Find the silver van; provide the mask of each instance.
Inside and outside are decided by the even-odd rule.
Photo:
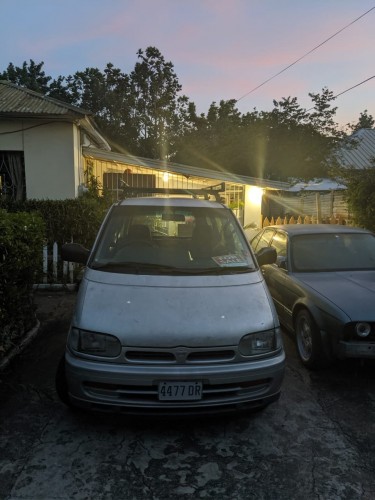
[[[61,400],[70,406],[98,410],[121,411],[132,414],[212,414],[263,407],[278,399],[284,374],[285,357],[278,319],[259,266],[276,260],[275,249],[265,249],[255,258],[240,225],[232,211],[220,202],[184,197],[147,197],[125,199],[112,206],[104,220],[91,252],[76,243],[63,246],[63,259],[85,264],[85,271],[79,288],[76,306],[67,340],[66,351],[57,370],[56,387]]]

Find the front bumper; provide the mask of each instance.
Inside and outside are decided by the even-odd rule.
[[[339,359],[350,358],[375,359],[375,342],[357,341],[340,341],[338,345],[338,355]]]
[[[187,366],[183,365],[171,366],[117,364],[93,361],[76,357],[66,350],[66,376],[69,389],[69,396],[73,405],[87,409],[103,411],[119,411],[130,414],[184,414],[189,415],[202,413],[209,414],[225,413],[262,407],[278,399],[285,371],[285,354],[283,350],[275,356],[254,361],[208,365]],[[162,381],[197,381],[202,381],[203,386],[202,399],[195,401],[158,401],[158,384]]]

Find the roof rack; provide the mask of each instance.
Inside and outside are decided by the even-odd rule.
[[[194,189],[187,189],[165,188],[154,188],[136,187],[124,186],[123,191],[123,198],[136,197],[141,196],[147,194],[155,194],[178,195],[190,195],[194,198],[202,197],[203,196],[205,200],[209,200],[210,196],[214,196],[216,201],[223,202],[220,193],[225,192],[225,182],[220,183],[206,188]]]

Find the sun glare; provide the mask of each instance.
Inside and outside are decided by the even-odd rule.
[[[260,205],[262,200],[263,190],[264,189],[255,186],[251,186],[248,191],[247,197],[249,202],[255,205]]]

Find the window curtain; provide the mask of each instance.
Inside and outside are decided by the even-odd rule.
[[[23,200],[25,191],[24,176],[24,170],[22,162],[21,155],[16,153],[8,153],[5,158],[8,165],[8,174],[11,182],[13,195],[13,199],[17,201]]]

